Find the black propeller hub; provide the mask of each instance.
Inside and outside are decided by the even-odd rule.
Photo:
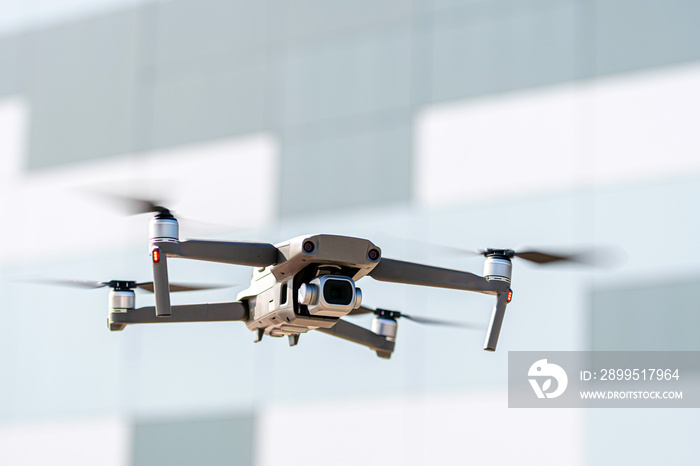
[[[498,249],[488,248],[479,252],[486,257],[501,257],[509,259],[513,258],[515,255],[515,251],[511,249]]]
[[[402,316],[401,312],[397,311],[393,311],[385,309],[378,308],[373,312],[376,316],[385,318],[394,319],[400,318]]]
[[[133,290],[137,285],[137,281],[117,280],[112,280],[104,284],[110,287],[116,291],[126,291]]]
[[[160,206],[154,206],[153,211],[157,213],[155,217],[155,218],[166,219],[171,219],[175,218],[170,211],[170,210],[164,207]]]

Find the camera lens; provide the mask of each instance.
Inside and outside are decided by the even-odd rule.
[[[347,305],[354,301],[354,297],[353,288],[350,282],[343,280],[334,280],[333,279],[325,281],[323,293],[325,301],[329,304],[342,305]]]
[[[310,253],[315,249],[314,243],[310,241],[306,241],[303,245],[303,248],[305,252]]]
[[[376,249],[372,249],[368,252],[368,256],[370,260],[376,260],[378,259],[380,255],[378,250]]]

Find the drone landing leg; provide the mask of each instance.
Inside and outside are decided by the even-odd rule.
[[[503,321],[506,307],[508,303],[508,292],[504,293],[497,294],[497,300],[494,307],[486,338],[484,345],[484,350],[489,351],[495,351]]]
[[[170,294],[167,264],[167,255],[161,253],[160,248],[156,246],[152,249],[153,275],[155,302],[155,315],[160,318],[171,316]]]
[[[384,337],[365,328],[340,319],[332,328],[318,328],[315,330],[366,346],[375,351],[380,358],[389,359],[394,350],[395,342],[388,340]]]

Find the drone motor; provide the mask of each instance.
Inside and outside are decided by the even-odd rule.
[[[108,326],[111,331],[119,331],[125,329],[125,324],[113,322],[111,318],[112,313],[126,313],[131,310],[135,309],[135,293],[133,289],[121,289],[113,288],[109,294]]]
[[[393,312],[380,309],[376,310],[374,319],[373,319],[371,328],[372,332],[385,337],[389,341],[395,342],[397,333],[397,328],[398,326],[396,318],[398,313]]]
[[[161,212],[152,218],[149,226],[150,240],[151,244],[156,241],[173,242],[177,242],[179,237],[179,232],[178,221],[167,209],[165,212]]]
[[[512,268],[512,263],[508,254],[513,252],[510,250],[489,250],[486,255],[484,266],[484,271],[483,276],[489,280],[497,280],[509,283],[511,282]]]
[[[125,312],[135,308],[135,294],[133,289],[112,289],[109,294],[109,312]]]

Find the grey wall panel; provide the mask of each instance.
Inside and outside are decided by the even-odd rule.
[[[697,337],[697,330],[700,326],[700,314],[697,309],[697,297],[700,291],[700,280],[662,283],[641,283],[637,286],[626,288],[593,292],[592,300],[591,338],[592,350],[601,351],[696,351],[700,350],[700,341]]]
[[[594,290],[591,300],[591,350],[671,351],[676,350],[700,351],[697,330],[700,326],[697,298],[700,287],[700,280],[674,280],[663,272],[658,272],[663,282],[636,283],[632,286]],[[588,464],[603,465],[628,464],[644,465],[669,464],[692,464],[700,455],[697,439],[700,426],[697,410],[679,409],[595,409],[587,413],[586,444]],[[664,223],[657,213],[667,211],[669,203],[660,201],[660,206],[653,206],[653,199],[636,199],[645,216],[633,215],[650,227],[644,229],[628,226],[629,230],[638,233],[638,242],[645,242],[645,262],[656,264],[657,269],[666,270],[651,251],[660,249],[651,243],[658,242],[677,245],[652,225]],[[674,226],[680,235],[695,231],[689,224],[692,220],[681,220],[683,227]],[[672,196],[681,200],[675,186],[654,197]],[[605,210],[620,212],[615,204],[606,204]],[[681,366],[679,371],[687,376],[692,369]],[[610,223],[606,217],[599,220],[606,226]],[[687,254],[693,257],[692,246]],[[620,225],[614,225],[615,230],[621,230]],[[673,219],[684,219],[681,214]],[[632,247],[627,244],[632,258]],[[642,450],[638,445],[646,445]]]
[[[283,148],[281,191],[281,214],[286,215],[301,214],[366,205],[405,201],[409,198],[410,186],[410,165],[411,135],[408,110],[394,112],[383,112],[363,118],[361,122],[347,121],[335,128],[330,128],[322,134],[300,135],[298,131],[285,137]]]
[[[575,75],[575,44],[574,27],[576,10],[570,6],[533,14],[489,22],[484,22],[461,28],[452,28],[435,31],[433,55],[432,101],[441,101],[554,83],[573,79]]]
[[[587,0],[431,0],[426,0],[437,13],[442,12],[449,14],[473,13],[476,11],[485,10],[495,18],[501,16],[519,15],[525,13],[530,14],[540,12],[547,9],[556,8]]]
[[[133,83],[135,68],[136,30],[136,13],[129,11],[38,31],[27,35],[22,50],[23,68],[27,69],[25,86],[31,102],[31,116],[29,149],[31,154],[27,164],[30,169],[130,151],[134,94]]]
[[[212,60],[192,60],[169,65],[166,73],[159,73],[154,79],[152,93],[149,97],[152,101],[152,113],[149,125],[152,129],[149,140],[139,150],[230,136],[262,130],[264,126],[265,100],[265,63],[257,54],[242,54],[214,55]]]
[[[283,145],[283,180],[295,174],[302,148],[364,134],[382,134],[384,129],[357,130],[355,126],[383,112],[402,111],[446,100],[460,99],[700,58],[692,20],[698,13],[697,3],[683,0],[638,2],[615,0],[603,2],[567,0],[445,0],[405,2],[394,0],[350,2],[271,0],[263,2],[174,0],[42,29],[0,39],[0,77],[0,93],[25,93],[31,106],[29,170],[103,156],[266,130],[280,135]],[[392,175],[386,195],[373,191],[377,199],[403,199],[410,174]],[[400,143],[403,163],[410,161],[410,135],[405,128],[406,140]],[[304,188],[296,195],[283,194],[289,206],[305,196]],[[297,137],[300,133],[317,135],[312,138]],[[384,150],[380,143],[369,152]]]
[[[133,434],[132,466],[189,466],[193,465],[222,466],[245,466],[253,464],[252,452],[253,438],[253,415],[241,415],[206,419],[176,420],[168,422],[159,422],[139,421],[135,423]]]
[[[220,59],[225,59],[225,54],[233,50],[259,46],[264,43],[266,35],[266,14],[264,1],[252,1],[238,0],[232,1],[210,0],[197,1],[187,0],[177,0],[166,2],[158,2],[154,27],[155,49],[155,62],[159,64],[190,59],[202,56],[221,54]]]
[[[20,36],[0,37],[0,96],[16,93],[20,91],[20,55],[19,51],[20,47]]]
[[[424,105],[432,102],[432,91],[433,69],[431,65],[433,60],[434,47],[433,20],[430,15],[417,15],[412,25],[411,52],[412,56],[411,61],[411,78],[410,85],[411,101],[413,109],[420,111]]]
[[[666,65],[700,59],[700,30],[697,25],[700,14],[700,2],[692,0],[651,0],[642,2],[631,0],[607,0],[595,2],[597,46],[596,50],[597,64],[596,74],[601,75]]]
[[[289,50],[285,59],[285,79],[283,91],[285,123],[292,125],[351,115],[359,115],[374,111],[408,106],[410,102],[411,31],[408,22],[395,28],[360,34],[349,34],[331,41],[319,41],[294,47]]]
[[[358,0],[350,2],[321,0],[271,0],[269,9],[282,9],[285,14],[285,35],[286,39],[321,35],[343,33],[351,29],[359,30],[381,24],[385,27],[391,22],[407,20],[410,16],[413,10],[412,2],[401,0]]]

